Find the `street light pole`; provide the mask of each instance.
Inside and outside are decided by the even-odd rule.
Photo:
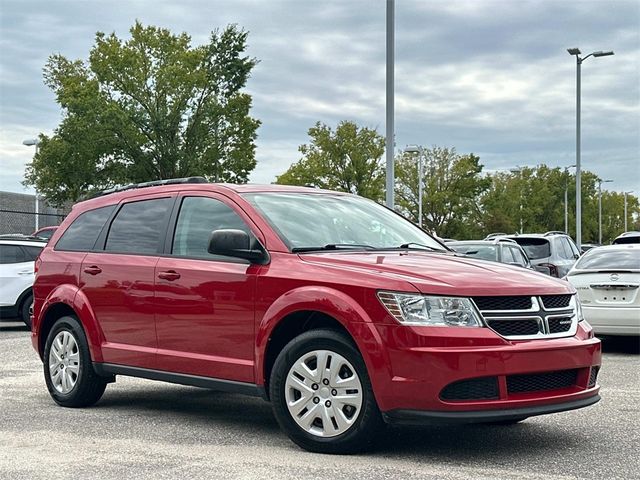
[[[625,191],[624,194],[624,232],[628,232],[627,213],[627,196],[628,194],[634,192],[632,191]]]
[[[598,219],[599,231],[598,242],[600,246],[602,243],[602,203],[601,199],[602,195],[601,187],[602,183],[608,183],[614,180],[604,180],[598,179]]]
[[[39,228],[39,199],[37,189],[35,195],[35,230],[37,231]],[[35,146],[34,157],[38,154],[39,139],[27,139],[22,142],[24,146]]]
[[[518,173],[520,178],[520,199],[519,206],[520,228],[520,234],[523,234],[523,217],[522,213],[523,203],[523,187],[522,176],[523,168],[521,167],[511,168],[510,171],[512,173]]]
[[[598,57],[614,55],[613,51],[604,52],[600,51],[593,52],[581,58],[581,51],[577,48],[571,48],[567,50],[569,54],[576,57],[576,149],[576,243],[579,250],[581,247],[581,242],[582,238],[581,231],[582,224],[581,219],[582,210],[581,197],[581,125],[581,66],[584,60],[591,56]]]
[[[405,147],[405,153],[417,153],[418,155],[418,220],[418,225],[422,228],[423,222],[423,160],[424,150],[422,146],[414,145]]]
[[[564,224],[565,226],[564,230],[567,235],[568,233],[568,180],[567,176],[569,167],[570,168],[577,166],[574,164],[564,168],[565,176],[565,180],[564,203]]]
[[[395,0],[387,0],[386,9],[386,140],[385,144],[386,148],[386,207],[394,209],[394,105],[394,39],[395,7]]]

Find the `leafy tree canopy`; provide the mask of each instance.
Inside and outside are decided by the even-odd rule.
[[[434,147],[423,150],[423,225],[429,230],[435,232],[442,237],[456,237],[478,234],[482,214],[476,199],[488,189],[491,183],[489,179],[481,175],[483,167],[478,156],[472,154],[459,155],[454,148]],[[396,189],[398,208],[418,224],[418,153],[402,153],[396,160]]]
[[[76,200],[84,193],[122,183],[198,175],[217,181],[244,183],[255,166],[255,140],[260,122],[249,115],[251,97],[242,91],[257,60],[244,55],[248,33],[234,25],[212,32],[207,45],[192,46],[190,36],[185,33],[175,35],[168,30],[135,22],[128,40],[98,32],[88,62],[69,60],[61,55],[51,55],[44,69],[45,83],[53,90],[63,111],[63,119],[51,137],[41,135],[39,152],[27,169],[24,184],[33,186],[55,204]]]
[[[384,150],[384,139],[376,130],[358,126],[352,121],[341,121],[334,132],[329,126],[319,122],[307,132],[312,142],[299,146],[302,158],[276,179],[276,183],[294,185],[312,185],[323,188],[349,192],[377,200],[382,198],[384,191],[384,172],[381,161]]]

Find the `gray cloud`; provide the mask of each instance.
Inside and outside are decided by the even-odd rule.
[[[454,146],[461,152],[478,153],[488,169],[543,163],[558,165],[573,164],[575,152],[575,62],[564,49],[577,45],[584,51],[615,49],[615,57],[587,60],[583,67],[583,166],[615,181],[609,188],[640,191],[640,29],[640,5],[635,1],[594,2],[590,1],[396,1],[396,148],[412,143]],[[195,44],[205,42],[211,30],[234,22],[249,30],[249,53],[260,59],[247,88],[254,97],[254,115],[262,120],[257,149],[258,164],[251,181],[268,183],[298,158],[297,146],[307,141],[307,129],[318,120],[333,124],[345,118],[384,131],[385,1],[276,2],[242,1],[30,2],[27,9],[24,2],[4,0],[0,16],[0,162],[2,166],[0,189],[22,191],[20,180],[32,151],[20,143],[38,132],[50,133],[61,117],[54,98],[42,82],[41,70],[49,54],[59,52],[71,58],[86,58],[97,30],[125,35],[135,19],[191,34]]]

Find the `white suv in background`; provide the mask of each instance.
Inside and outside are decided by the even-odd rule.
[[[0,237],[0,319],[4,320],[17,317],[23,320],[27,326],[31,326],[29,311],[33,301],[32,290],[34,279],[34,262],[39,253],[47,244],[40,239],[18,238]]]

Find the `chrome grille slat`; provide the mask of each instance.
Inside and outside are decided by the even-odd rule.
[[[472,297],[481,314],[487,326],[503,337],[512,340],[522,340],[556,338],[567,337],[575,335],[578,321],[574,295],[553,295],[524,297],[529,301],[522,300],[523,297]],[[510,306],[529,307],[512,309],[504,308]]]

